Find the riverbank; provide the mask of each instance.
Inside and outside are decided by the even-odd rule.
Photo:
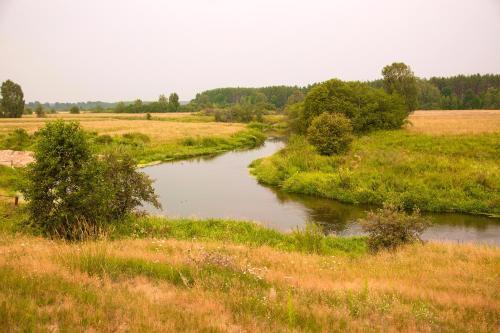
[[[334,199],[349,203],[362,203],[380,205],[387,201],[402,205],[410,209],[415,206],[425,211],[436,212],[455,212],[500,215],[500,145],[500,133],[487,133],[471,135],[432,135],[412,133],[404,130],[397,131],[381,131],[357,138],[346,155],[328,157],[319,155],[303,137],[292,138],[286,148],[270,157],[255,161],[251,166],[252,172],[261,183],[279,187],[286,192],[299,193]]]
[[[94,330],[99,331],[262,331],[285,332],[293,331],[314,332],[337,331],[494,331],[499,324],[500,299],[495,285],[500,259],[499,247],[434,243],[410,245],[395,252],[367,253],[363,239],[327,237],[310,232],[285,235],[247,222],[213,220],[195,221],[144,217],[116,227],[111,239],[81,243],[68,243],[19,234],[0,232],[0,296],[4,301],[0,307],[0,325],[7,330],[74,331]]]

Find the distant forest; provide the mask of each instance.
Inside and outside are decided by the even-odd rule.
[[[418,109],[428,110],[435,109],[500,109],[500,74],[487,74],[483,75],[477,74],[472,75],[460,75],[449,77],[432,77],[429,79],[417,79],[417,89]],[[379,88],[383,87],[382,80],[368,82],[373,86]]]
[[[417,79],[418,103],[418,109],[428,110],[433,109],[500,109],[500,74],[488,74],[484,75],[476,74],[474,75],[461,75],[450,77],[433,77],[429,79]],[[224,107],[236,104],[243,99],[267,104],[268,109],[282,109],[288,104],[292,104],[300,101],[301,95],[305,95],[313,85],[307,87],[287,86],[275,86],[259,88],[221,88],[209,90],[198,94],[190,103],[196,108],[215,107]],[[377,88],[383,88],[383,80],[374,80],[367,83]]]
[[[460,75],[449,77],[432,77],[428,79],[417,79],[418,97],[418,109],[428,110],[433,109],[500,109],[500,74],[476,74],[472,75]],[[197,94],[195,98],[188,103],[179,102],[180,106],[173,109],[176,111],[196,111],[208,108],[224,108],[244,103],[262,106],[268,110],[282,110],[288,105],[302,101],[308,90],[315,85],[305,87],[281,85],[256,88],[234,87],[212,89]],[[140,100],[127,102],[111,102],[92,101],[72,103],[46,103],[40,104],[45,108],[57,111],[69,110],[72,106],[77,106],[81,110],[100,112],[112,111],[119,112],[172,112],[171,108],[161,108],[163,96],[162,94],[158,102],[141,102]],[[371,87],[382,88],[383,84],[382,80],[376,80],[367,82]],[[29,108],[35,108],[39,102],[30,102],[25,105]]]
[[[77,102],[73,103],[65,102],[45,103],[41,103],[37,101],[33,102],[26,103],[26,107],[33,109],[37,107],[40,103],[45,109],[53,109],[56,111],[66,111],[71,109],[72,107],[77,106],[81,110],[85,110],[90,111],[88,110],[110,109],[114,108],[119,102],[105,102],[97,101]],[[126,104],[132,103],[131,101]]]

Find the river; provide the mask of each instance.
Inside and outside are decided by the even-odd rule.
[[[301,228],[309,221],[313,221],[321,225],[326,232],[341,235],[357,235],[363,233],[357,220],[365,215],[367,210],[375,208],[370,206],[344,204],[334,200],[286,193],[277,189],[260,185],[248,172],[248,166],[253,160],[271,155],[283,147],[283,142],[276,140],[267,140],[263,146],[249,150],[228,152],[220,155],[165,163],[141,169],[155,180],[154,186],[163,206],[163,212],[146,205],[146,210],[153,214],[162,214],[170,217],[225,218],[258,221],[268,227],[287,232],[296,228]],[[468,242],[500,244],[500,219],[468,214],[427,214],[434,224],[423,235],[423,239],[444,240],[458,242]]]

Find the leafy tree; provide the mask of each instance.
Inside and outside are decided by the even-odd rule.
[[[27,207],[31,224],[45,234],[70,239],[80,239],[96,236],[104,230],[106,225],[116,222],[142,202],[150,202],[159,208],[159,204],[148,177],[135,170],[135,166],[130,158],[123,155],[105,154],[103,158],[98,158],[93,154],[86,135],[78,123],[59,120],[48,124],[38,132],[38,139],[35,149],[35,162],[30,166],[27,173],[28,181],[23,191],[28,202]]]
[[[306,133],[308,127],[308,123],[305,118],[304,101],[299,103],[291,104],[286,107],[285,111],[287,115],[288,121],[289,126],[291,131],[295,133]]]
[[[108,221],[119,221],[144,202],[149,202],[155,207],[160,208],[161,206],[155,193],[152,185],[152,181],[146,174],[137,171],[137,167],[131,156],[124,153],[117,152],[113,153],[105,153],[102,160],[103,170],[103,176],[108,192],[113,194],[106,211]]]
[[[302,102],[305,98],[305,97],[304,93],[300,90],[296,89],[287,99],[287,103],[286,104],[287,106],[290,105]]]
[[[365,83],[355,82],[343,82],[336,79],[332,79],[316,86],[311,89],[305,98],[304,105],[303,117],[305,124],[303,127],[307,128],[315,117],[323,113],[341,113],[350,119],[355,133],[361,133],[379,129],[391,129],[401,127],[407,115],[403,101],[400,96],[387,94],[383,90],[374,88]]]
[[[313,144],[322,155],[331,155],[345,152],[348,148],[353,139],[351,121],[344,115],[340,113],[324,113],[314,118],[307,131],[307,137],[310,143]]]
[[[175,112],[179,111],[180,108],[179,97],[176,93],[172,93],[169,97],[169,107],[171,112]]]
[[[35,108],[35,113],[38,118],[44,118],[46,116],[43,106],[39,103],[38,103]]]
[[[438,88],[427,80],[417,79],[417,90],[418,108],[421,109],[428,110],[435,109],[439,109],[440,106],[441,94]]]
[[[126,107],[125,103],[120,101],[120,102],[117,103],[114,109],[114,112],[119,113],[124,113],[126,109]]]
[[[25,102],[23,92],[20,86],[12,81],[8,80],[3,82],[1,88],[1,94],[2,98],[1,100],[0,117],[9,118],[18,118],[22,116],[24,109]]]
[[[411,111],[415,110],[417,106],[417,83],[415,75],[409,66],[403,63],[394,63],[384,67],[382,71],[384,88],[389,94],[396,93],[403,97],[408,110]]]
[[[69,111],[72,114],[79,114],[80,112],[80,111],[79,107],[75,105],[76,106],[72,106]]]

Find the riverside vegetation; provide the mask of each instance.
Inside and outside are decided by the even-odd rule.
[[[415,106],[417,94],[416,79],[410,69],[405,64],[393,64],[384,68],[386,92],[360,83],[344,83],[338,80],[330,80],[311,89],[303,102],[293,105],[288,109],[290,127],[293,133],[286,148],[274,155],[252,163],[252,172],[261,183],[280,187],[285,191],[320,196],[350,203],[391,204],[410,210],[414,207],[433,212],[458,212],[500,215],[500,126],[498,115],[490,120],[489,133],[465,134],[461,125],[456,134],[447,127],[446,134],[436,136],[436,123],[429,129],[432,134],[425,133],[428,128],[420,126],[420,133],[400,129]],[[328,125],[325,115],[338,118],[342,117],[352,124],[352,133],[344,125],[342,132],[336,124]],[[473,116],[466,125],[473,133],[475,125]],[[442,125],[454,117],[441,117]],[[340,141],[342,149],[325,149],[325,147],[339,147]],[[357,136],[348,148],[352,134]],[[411,129],[412,116],[407,126]],[[318,122],[322,127],[318,131]]]

